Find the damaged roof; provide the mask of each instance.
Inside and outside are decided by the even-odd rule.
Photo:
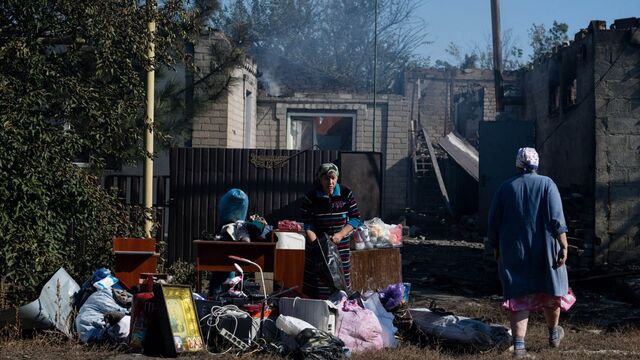
[[[478,151],[470,144],[459,135],[453,132],[451,132],[444,137],[439,142],[439,144],[449,155],[459,165],[471,176],[478,182],[479,176],[479,158]]]

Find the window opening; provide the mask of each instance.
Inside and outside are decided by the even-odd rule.
[[[323,150],[337,150],[350,151],[354,149],[353,138],[354,140],[353,131],[355,116],[351,114],[319,113],[291,113],[288,117],[288,127],[287,148],[302,150],[316,146]]]

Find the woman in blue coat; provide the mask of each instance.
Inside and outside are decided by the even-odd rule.
[[[510,319],[514,342],[515,355],[520,356],[526,355],[524,341],[530,311],[543,311],[549,330],[549,345],[556,348],[564,336],[564,330],[558,325],[561,308],[566,311],[576,301],[569,289],[567,271],[565,264],[568,255],[567,228],[563,213],[561,199],[556,185],[551,179],[536,173],[539,163],[538,153],[532,148],[520,148],[517,153],[516,162],[518,174],[501,184],[494,196],[489,215],[488,236],[494,248],[503,289],[504,302],[502,306],[510,312]]]

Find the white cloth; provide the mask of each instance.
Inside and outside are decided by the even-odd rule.
[[[516,158],[516,167],[524,169],[536,169],[539,165],[539,156],[534,148],[525,147],[519,149]]]

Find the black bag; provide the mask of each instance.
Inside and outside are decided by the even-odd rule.
[[[307,328],[300,332],[295,338],[298,348],[295,354],[295,358],[309,360],[307,359],[320,360],[337,360],[343,358],[345,344],[342,340],[326,332],[313,328]]]
[[[313,261],[317,263],[321,274],[327,279],[329,286],[337,290],[342,290],[349,293],[342,267],[342,261],[336,244],[331,240],[330,235],[326,234],[319,238],[311,244],[311,252]]]

